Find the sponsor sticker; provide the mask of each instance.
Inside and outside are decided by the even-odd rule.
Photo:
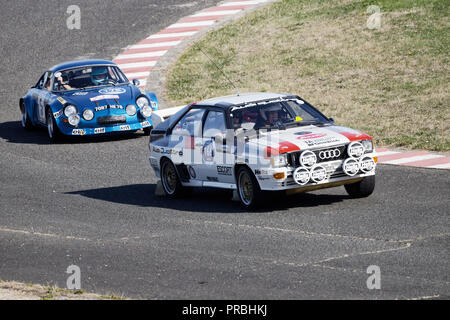
[[[76,92],[71,95],[75,96],[83,96],[88,94],[88,92],[80,91],[82,92]]]
[[[90,101],[94,102],[97,101],[111,99],[117,99],[121,98],[117,95],[102,95],[98,96],[90,98]]]
[[[94,129],[94,133],[97,134],[105,133],[105,128],[103,127],[101,128],[96,128]]]
[[[63,113],[63,109],[62,109],[54,113],[53,114],[54,118],[56,119],[60,117]]]
[[[100,95],[101,94],[110,95],[114,95],[121,94],[126,92],[126,89],[122,88],[106,88],[99,90]]]
[[[230,176],[232,175],[232,167],[222,166],[217,166],[217,172],[219,175],[223,175]]]
[[[128,125],[121,125],[120,128],[121,132],[122,131],[130,130],[130,126]]]
[[[123,109],[123,106],[121,105],[106,105],[102,106],[96,107],[95,108],[96,113],[98,111],[102,111],[108,109]]]
[[[151,126],[150,125],[149,121],[145,121],[141,123],[141,125],[143,128],[147,127]]]
[[[72,131],[72,135],[85,135],[86,133],[86,131],[82,129],[73,129]]]
[[[61,97],[58,97],[57,99],[60,103],[64,105],[65,103],[66,105],[67,101]]]

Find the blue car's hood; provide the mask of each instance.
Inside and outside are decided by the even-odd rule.
[[[128,84],[129,85],[123,85],[91,88],[83,90],[65,92],[61,95],[67,102],[72,103],[79,107],[88,108],[88,107],[93,109],[96,107],[108,105],[114,105],[119,104],[125,107],[127,104],[134,103],[136,96],[140,94],[140,91],[132,85]]]

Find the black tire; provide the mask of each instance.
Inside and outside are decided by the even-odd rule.
[[[24,103],[22,101],[20,105],[20,110],[22,115],[21,124],[24,129],[28,130],[32,130],[34,127],[30,119]]]
[[[47,130],[50,141],[54,143],[61,141],[62,135],[57,125],[52,112],[50,108],[47,108],[46,114]]]
[[[367,197],[372,194],[375,188],[375,175],[367,177],[364,178],[360,181],[355,183],[344,185],[345,188],[348,194],[353,198],[360,198]]]
[[[263,203],[263,192],[260,188],[259,184],[251,170],[246,167],[239,167],[237,174],[237,191],[241,204],[245,209],[249,210],[253,210],[259,208]]]
[[[152,128],[153,127],[147,127],[142,129],[144,134],[144,136],[149,136],[151,132]]]
[[[184,195],[187,190],[184,189],[182,185],[175,167],[173,163],[167,159],[163,159],[161,165],[161,181],[162,185],[165,195],[171,198],[178,198]]]

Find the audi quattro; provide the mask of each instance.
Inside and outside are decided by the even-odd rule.
[[[139,89],[139,81],[135,78],[131,83],[115,63],[105,60],[85,60],[64,63],[54,66],[44,73],[38,81],[19,102],[22,126],[26,129],[30,129],[34,127],[46,127],[51,141],[55,141],[66,135],[97,135],[118,132],[136,131],[141,129],[149,136],[152,125],[151,113],[159,107],[155,94]]]
[[[150,152],[149,161],[157,177],[161,179],[162,189],[167,196],[176,197],[189,187],[214,187],[236,190],[242,205],[249,210],[262,203],[265,192],[286,190],[290,193],[307,191],[344,185],[348,194],[353,197],[367,197],[373,192],[375,185],[375,169],[377,160],[372,137],[359,131],[337,125],[313,106],[299,96],[287,94],[254,93],[210,99],[187,105],[156,126],[151,132],[149,146]]]

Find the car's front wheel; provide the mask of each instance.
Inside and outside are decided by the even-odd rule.
[[[50,108],[48,108],[46,113],[46,117],[47,129],[49,138],[52,142],[56,142],[60,140],[62,135],[58,128],[52,112]]]
[[[238,169],[237,178],[237,189],[240,201],[242,206],[246,209],[252,210],[258,208],[262,204],[263,200],[263,194],[255,177],[251,171],[246,167],[242,167]]]
[[[173,163],[169,159],[164,159],[161,164],[161,180],[164,193],[168,196],[172,198],[177,198],[183,195],[183,186],[182,186],[175,167]]]
[[[369,176],[364,178],[360,181],[355,183],[349,184],[344,185],[345,188],[347,192],[351,197],[355,198],[359,198],[366,197],[372,194],[375,188],[375,175],[371,176]]]

